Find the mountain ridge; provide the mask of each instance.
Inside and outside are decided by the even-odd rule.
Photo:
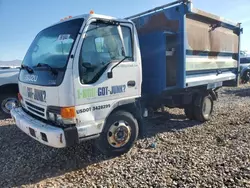
[[[0,66],[20,66],[22,61],[23,60],[16,59],[15,60],[11,60],[7,61],[0,60]]]

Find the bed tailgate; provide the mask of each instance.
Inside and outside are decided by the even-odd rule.
[[[200,10],[196,9],[192,9],[192,13],[187,14],[185,20],[186,18],[186,86],[191,87],[201,85],[217,84],[225,86],[237,86],[239,78],[238,79],[239,65],[239,57],[240,35],[242,30],[240,24],[236,24],[226,20],[222,18]]]

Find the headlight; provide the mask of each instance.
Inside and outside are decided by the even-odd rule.
[[[75,109],[71,107],[65,107],[67,108],[61,107],[63,108],[57,107],[48,107],[47,112],[47,116],[48,120],[49,120],[59,125],[71,125],[76,123],[75,113]]]
[[[56,114],[56,123],[60,125],[66,124],[63,120],[61,116],[62,115]]]
[[[55,122],[56,120],[56,114],[52,113],[53,112],[48,112],[48,119],[51,121]]]

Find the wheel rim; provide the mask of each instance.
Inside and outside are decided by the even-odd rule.
[[[127,122],[125,121],[120,120],[111,125],[107,134],[108,143],[113,147],[118,148],[122,147],[126,144],[127,144],[131,136],[131,128]]]
[[[205,118],[208,118],[210,116],[212,108],[212,103],[210,99],[206,97],[204,100],[203,107],[203,114]]]
[[[17,99],[13,98],[8,98],[4,100],[3,99],[1,106],[2,109],[5,113],[9,114],[11,109],[16,106],[17,102]]]

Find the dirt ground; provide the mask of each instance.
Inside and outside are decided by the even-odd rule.
[[[73,147],[62,149],[56,149],[45,146],[32,139],[18,129],[13,123],[12,119],[4,119],[0,120],[0,187],[120,187],[250,187],[250,85],[244,85],[237,88],[225,88],[219,91],[219,100],[216,102],[214,114],[211,120],[202,124],[196,121],[187,120],[182,110],[178,109],[173,109],[169,110],[170,115],[166,115],[156,119],[146,127],[146,137],[137,141],[136,145],[132,148],[130,152],[119,157],[113,158],[108,158],[100,154],[96,149],[91,141],[82,143]]]

